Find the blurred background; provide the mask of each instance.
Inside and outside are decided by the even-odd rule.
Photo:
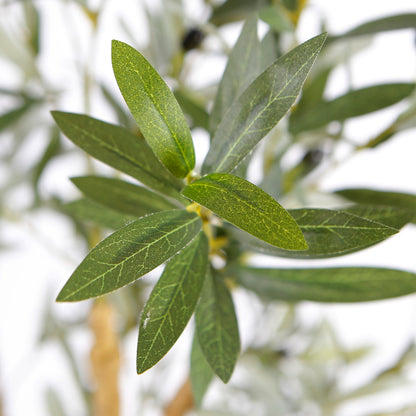
[[[70,204],[81,195],[68,178],[94,172],[114,176],[113,170],[89,158],[59,133],[49,113],[55,109],[86,114],[134,129],[134,124],[121,98],[112,73],[110,55],[111,39],[123,40],[143,53],[173,88],[191,123],[199,165],[208,149],[209,137],[203,122],[231,48],[239,34],[244,18],[254,11],[260,11],[259,37],[273,30],[279,35],[279,45],[286,50],[326,30],[334,38],[364,23],[393,15],[409,15],[401,30],[377,30],[365,36],[350,37],[333,45],[316,65],[331,64],[324,94],[327,100],[363,86],[393,82],[414,82],[416,73],[416,6],[414,0],[347,1],[313,0],[306,2],[275,1],[271,6],[300,9],[285,20],[267,9],[269,1],[227,1],[231,6],[224,12],[218,0],[41,0],[35,1],[1,0],[0,13],[0,415],[168,415],[166,408],[188,376],[191,335],[189,328],[161,363],[143,375],[136,376],[135,365],[138,320],[144,303],[161,269],[156,270],[139,282],[110,296],[106,306],[94,310],[92,301],[69,304],[55,304],[56,295],[91,246],[91,224]],[[364,304],[340,305],[267,303],[239,289],[234,292],[242,339],[242,356],[228,386],[214,380],[205,398],[203,409],[189,411],[192,415],[356,415],[416,415],[416,373],[415,368],[416,296]],[[344,121],[342,128],[342,139],[322,166],[306,176],[300,188],[308,205],[331,206],[330,191],[347,187],[364,187],[416,194],[415,96],[385,109]],[[407,225],[397,236],[359,253],[324,261],[313,261],[314,265],[368,265],[394,267],[416,272],[414,253],[415,225]],[[104,384],[104,395],[119,393],[120,411],[96,412],[97,386],[95,370],[100,361],[112,361],[115,384]],[[325,133],[315,132],[303,138],[281,161],[288,172],[307,151],[314,149],[323,135],[340,133],[332,124]],[[409,108],[414,111],[393,137],[375,148],[352,152],[387,129]],[[292,265],[292,261],[256,255],[252,263]],[[258,183],[262,176],[256,154],[249,178]],[[284,206],[290,208],[300,204],[295,190],[286,194]],[[94,345],[108,346],[110,357],[90,354]],[[100,230],[98,240],[109,232]]]

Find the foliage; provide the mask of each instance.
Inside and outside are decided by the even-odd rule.
[[[231,378],[240,354],[242,366],[253,367],[253,356],[270,364],[270,368],[259,372],[280,371],[282,358],[268,342],[241,352],[238,318],[232,293],[237,288],[261,299],[264,305],[279,301],[356,302],[379,300],[416,293],[416,274],[407,271],[376,267],[318,267],[274,268],[258,267],[250,263],[250,257],[256,253],[297,260],[326,259],[360,251],[381,242],[398,233],[406,225],[415,221],[415,196],[390,190],[350,189],[339,190],[331,195],[337,206],[313,208],[304,203],[305,195],[295,204],[288,203],[300,193],[306,194],[309,175],[323,168],[345,142],[343,123],[347,120],[377,111],[407,100],[404,109],[392,125],[352,150],[372,149],[392,138],[399,132],[413,127],[415,118],[414,83],[395,82],[352,89],[329,101],[324,95],[330,76],[340,63],[330,57],[338,44],[376,33],[414,27],[414,14],[397,15],[367,23],[342,35],[320,34],[286,52],[283,34],[292,37],[305,2],[228,1],[213,7],[208,27],[216,30],[227,23],[245,20],[240,35],[228,56],[227,64],[214,96],[202,91],[195,91],[179,79],[186,54],[201,43],[205,34],[194,29],[194,41],[183,41],[183,49],[176,54],[154,55],[151,61],[170,65],[170,73],[158,71],[144,55],[126,43],[116,40],[112,42],[112,65],[116,82],[136,124],[106,86],[101,91],[122,125],[111,124],[86,115],[53,110],[52,117],[63,134],[90,156],[116,170],[115,177],[104,177],[93,172],[71,180],[85,197],[66,204],[54,201],[91,240],[91,228],[85,226],[85,222],[114,231],[92,248],[56,297],[59,302],[70,302],[99,297],[120,289],[136,309],[136,301],[142,307],[137,348],[137,373],[142,373],[157,364],[175,344],[194,314],[195,322],[190,374],[195,401],[201,407],[206,392],[215,375],[226,384]],[[39,96],[23,91],[18,105],[0,117],[0,130],[11,129],[29,112],[56,99],[56,94],[38,80],[44,90]],[[55,126],[51,124],[48,128],[50,139],[40,159],[32,169],[36,208],[42,204],[37,188],[42,173],[54,156],[65,153]],[[203,128],[210,136],[210,145],[201,167],[195,162],[194,128]],[[130,285],[161,265],[166,265],[146,302],[140,284]],[[263,177],[256,186],[249,174],[254,153],[262,156]],[[333,410],[343,402],[367,392],[358,389],[343,396],[338,390],[327,409]],[[296,325],[290,305],[287,310],[288,328],[279,328],[289,338],[305,330]],[[285,169],[282,159],[297,147],[303,149],[303,156],[297,164]],[[31,48],[35,57],[39,50],[38,25],[32,29]],[[261,40],[258,36],[258,17],[270,30]],[[311,345],[295,357],[300,360],[311,355]],[[406,363],[414,359],[413,345],[404,355]],[[149,13],[149,19],[154,21],[170,17]],[[177,79],[172,90],[167,82],[168,75]],[[135,326],[134,318],[124,325],[126,332]],[[314,328],[315,336],[331,329]],[[37,16],[36,8],[28,5],[32,18]],[[333,348],[341,355],[348,354],[337,345]],[[286,413],[303,409],[287,406]],[[280,391],[278,400],[290,400]],[[385,375],[379,375],[373,383],[378,384]]]

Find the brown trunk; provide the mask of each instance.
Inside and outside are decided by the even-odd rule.
[[[118,337],[115,328],[115,320],[114,311],[110,303],[103,299],[99,299],[94,304],[90,313],[90,325],[94,338],[94,345],[91,351],[91,363],[93,380],[95,385],[95,389],[93,395],[93,416],[119,416],[119,401],[118,378],[120,359]]]
[[[189,377],[184,383],[180,389],[170,403],[166,407],[164,412],[165,416],[183,416],[190,410],[194,408],[194,403],[191,384]]]

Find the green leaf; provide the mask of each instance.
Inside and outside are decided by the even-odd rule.
[[[357,302],[370,301],[391,298],[406,295],[416,291],[416,274],[404,271],[390,269],[357,267],[301,269],[279,269],[259,268],[243,266],[235,266],[230,272],[237,280],[239,284],[267,299],[272,300],[297,301],[306,300],[321,302]]]
[[[260,52],[261,66],[262,70],[266,69],[269,66],[277,59],[280,54],[280,50],[278,40],[279,36],[272,30],[269,30],[263,38],[260,43]]]
[[[26,26],[26,31],[25,33],[27,42],[30,47],[32,52],[35,57],[39,54],[40,50],[40,32],[41,22],[40,15],[38,10],[33,2],[23,2],[23,8]]]
[[[183,248],[195,237],[202,227],[202,222],[196,214],[181,210],[172,210],[148,215],[139,219],[115,232],[100,243],[89,253],[74,272],[58,296],[57,301],[76,301],[96,297],[115,290],[132,282],[144,275],[166,261]]]
[[[145,307],[141,317],[137,351],[137,373],[142,373],[154,365],[170,350],[185,328],[194,311],[202,289],[207,270],[209,253],[208,240],[202,231],[189,245],[167,263],[165,270],[155,286]]]
[[[237,321],[232,300],[231,295],[222,277],[213,271],[207,274],[195,315],[196,321],[196,328],[199,344],[204,355],[211,368],[221,379],[226,384],[231,377],[240,349],[240,342]]]
[[[355,28],[343,34],[331,37],[327,40],[333,41],[335,40],[359,36],[375,34],[380,32],[412,28],[416,28],[416,14],[412,13],[408,13],[404,14],[400,14],[386,17],[367,22],[358,26]]]
[[[372,205],[362,205],[360,204],[349,207],[342,209],[345,211],[353,214],[385,225],[399,230],[407,224],[411,222],[414,217],[414,215],[410,210],[392,206]]]
[[[269,195],[253,184],[239,177],[225,173],[214,173],[206,176],[189,184],[183,191],[183,195],[204,206],[226,220],[247,232],[275,246],[285,248],[289,250],[305,250],[307,246],[301,231],[295,221],[281,205]]]
[[[279,7],[273,6],[269,6],[262,9],[259,14],[259,18],[269,25],[274,31],[278,33],[285,32],[290,32],[294,30],[293,24],[287,16]]]
[[[96,225],[114,230],[121,228],[138,218],[123,214],[122,214],[88,199],[83,198],[78,200],[68,203],[63,206],[64,211],[68,214],[81,220],[91,222]]]
[[[135,126],[135,122],[126,109],[124,105],[122,106],[113,94],[111,90],[104,85],[106,84],[99,84],[102,94],[104,98],[113,110],[117,117],[119,123],[123,126],[127,128],[132,128]]]
[[[314,74],[312,70],[311,76],[307,80],[303,88],[301,98],[296,106],[296,110],[292,113],[298,113],[298,115],[302,113],[312,107],[323,101],[323,95],[330,75],[334,67],[324,67],[320,72]]]
[[[283,4],[288,10],[292,11],[296,11],[299,6],[299,1],[297,0],[282,0]]]
[[[216,131],[212,145],[207,155],[202,169],[203,173],[216,172],[229,172],[242,161],[255,146],[277,123],[288,111],[295,101],[308,74],[326,38],[326,34],[322,34],[299,46],[277,60],[253,81],[247,88],[233,103],[224,116]]]
[[[174,92],[175,97],[181,107],[183,111],[188,117],[191,121],[191,127],[200,127],[208,131],[209,125],[209,116],[205,108],[205,106],[197,96],[192,92],[182,88],[180,89],[176,89]]]
[[[416,222],[416,195],[405,193],[383,191],[361,188],[362,189],[357,188],[355,189],[347,189],[336,191],[335,193],[351,201],[362,204],[381,205],[399,207],[410,211],[414,216],[412,222]]]
[[[157,72],[141,54],[130,46],[122,42],[113,40],[112,45],[112,59],[114,73],[120,90],[127,104],[143,135],[154,152],[171,173],[177,177],[183,178],[194,168],[195,160],[194,149],[190,131],[179,105],[169,88]]]
[[[40,179],[46,167],[53,157],[59,153],[60,149],[60,139],[59,130],[54,125],[50,131],[50,135],[49,142],[41,158],[34,167],[33,172],[33,176],[32,180],[35,188],[37,190]]]
[[[246,19],[248,17],[254,12],[258,11],[269,4],[267,0],[226,0],[224,3],[214,8],[210,21],[213,24],[219,26],[228,23]]]
[[[308,110],[300,113],[294,112],[290,120],[290,130],[295,134],[305,130],[315,129],[323,126],[332,121],[342,121],[346,119],[363,115],[379,110],[397,103],[411,94],[415,87],[414,83],[393,83],[391,84],[383,84],[352,91],[331,101],[322,102],[318,105],[312,107]]]
[[[257,33],[257,20],[256,16],[252,16],[245,23],[238,39],[229,56],[226,68],[219,84],[217,93],[214,102],[210,118],[210,128],[211,134],[215,132],[224,115],[232,103],[253,80],[257,76],[260,69],[260,45]]]
[[[205,357],[199,344],[196,332],[193,339],[191,354],[190,375],[191,384],[193,393],[193,397],[197,407],[201,407],[203,399],[208,388],[211,382],[214,375],[213,371],[207,361]]]
[[[7,112],[0,115],[0,132],[7,129],[11,127],[27,114],[29,111],[38,101],[33,99],[27,99],[22,105],[15,108]]]
[[[240,233],[237,235],[243,245],[252,250],[283,257],[306,258],[323,258],[343,255],[363,249],[382,241],[398,232],[398,229],[373,221],[366,219],[344,211],[339,211],[323,209],[297,209],[288,211],[300,228],[308,245],[307,250],[297,252],[279,249],[256,239],[245,236]]]
[[[163,197],[155,193],[140,186],[137,186],[119,179],[94,176],[81,177],[71,178],[71,181],[89,198],[99,203],[120,213],[137,217],[141,217],[150,213],[174,209],[178,207]]]
[[[182,182],[171,175],[156,157],[145,141],[122,127],[110,124],[85,115],[53,111],[52,114],[61,131],[75,144],[95,158],[137,179],[144,184],[157,191],[173,197],[178,198],[178,191],[183,186]]]

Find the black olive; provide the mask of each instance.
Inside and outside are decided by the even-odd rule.
[[[202,42],[205,36],[205,34],[200,30],[196,28],[195,28],[188,30],[188,31],[185,35],[182,41],[182,48],[186,51],[198,48]]]
[[[324,155],[321,149],[313,149],[308,151],[304,154],[303,160],[304,164],[309,168],[313,168],[317,166],[322,160]]]

